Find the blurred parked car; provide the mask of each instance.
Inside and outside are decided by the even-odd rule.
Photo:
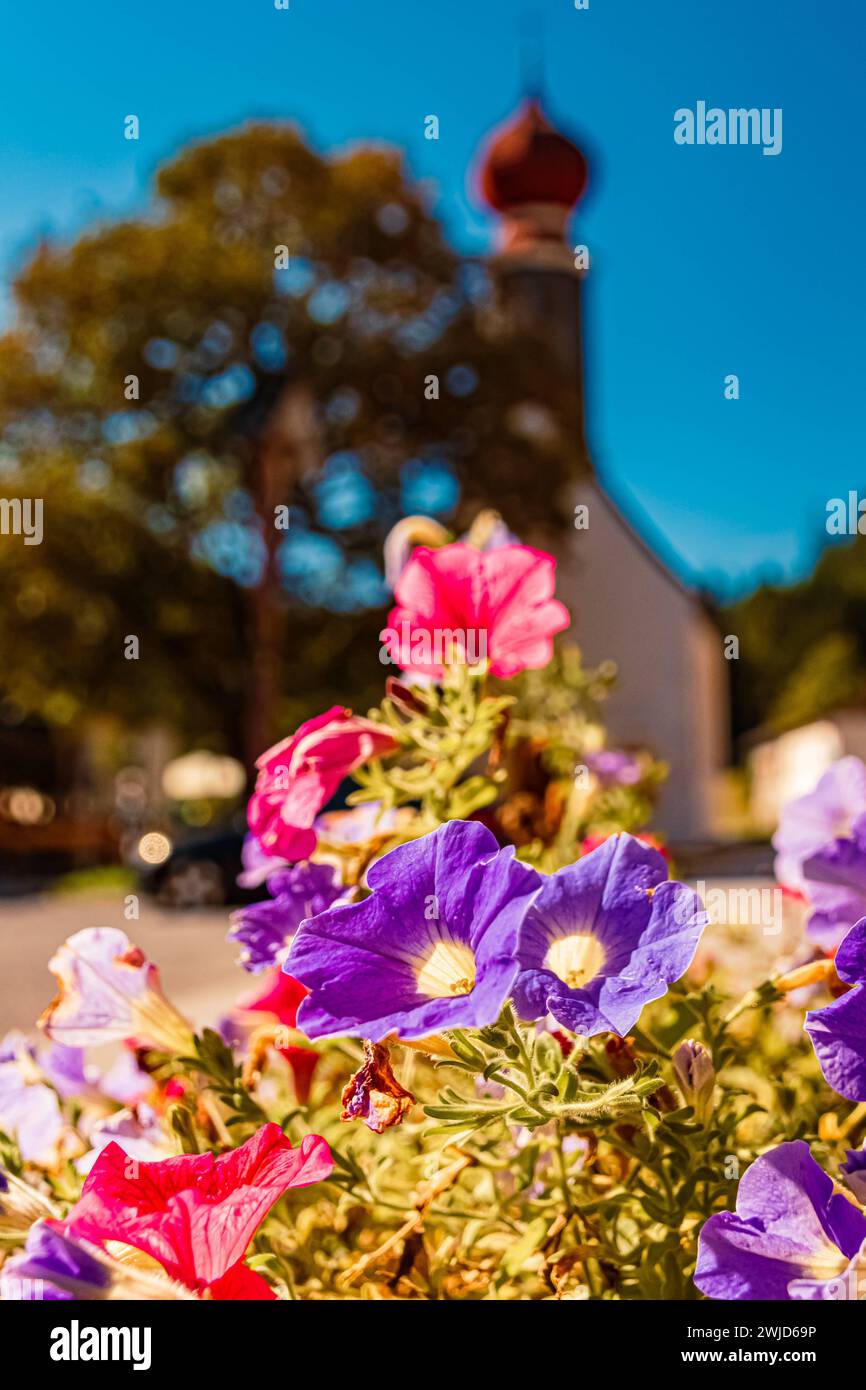
[[[241,832],[229,829],[216,833],[212,829],[198,836],[191,835],[173,847],[167,857],[160,863],[140,868],[142,889],[156,897],[157,901],[166,907],[179,908],[232,905],[261,900],[268,895],[263,886],[252,889],[239,888],[236,881],[242,867],[241,854],[244,837]]]

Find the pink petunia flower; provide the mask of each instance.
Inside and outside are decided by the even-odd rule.
[[[509,679],[525,669],[541,669],[552,659],[552,636],[568,626],[571,617],[563,604],[554,598],[555,559],[546,552],[515,544],[484,552],[460,542],[435,549],[417,548],[399,578],[395,590],[396,604],[380,637],[393,661],[410,673],[441,679],[449,660],[486,661],[492,675]]]
[[[243,1031],[250,1015],[270,1015],[285,1028],[295,1030],[297,1026],[297,1014],[300,1004],[309,992],[305,986],[281,970],[277,969],[269,972],[264,985],[253,997],[242,1000],[235,1006],[230,1022]],[[275,1049],[286,1061],[292,1072],[297,1100],[305,1105],[308,1100],[313,1076],[319,1060],[319,1053],[316,1049],[292,1043],[280,1045],[278,1033]]]
[[[267,1123],[240,1147],[225,1154],[182,1155],[156,1162],[135,1162],[114,1142],[102,1150],[86,1180],[81,1195],[63,1225],[73,1236],[98,1244],[113,1240],[134,1246],[158,1262],[172,1278],[201,1295],[219,1299],[271,1299],[276,1297],[267,1282],[242,1262],[253,1235],[271,1207],[290,1188],[310,1185],[328,1177],[334,1166],[327,1143],[320,1136],[308,1135],[295,1150],[276,1123]]]
[[[249,826],[266,854],[296,861],[308,858],[316,848],[316,833],[312,827],[318,813],[335,792],[344,778],[365,762],[393,751],[399,744],[382,725],[354,715],[347,708],[336,706],[302,724],[295,734],[271,748],[258,759],[259,776],[248,810]]]

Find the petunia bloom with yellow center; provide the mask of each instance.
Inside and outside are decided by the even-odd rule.
[[[607,1032],[623,1037],[634,1027],[645,1004],[664,995],[669,984],[681,977],[690,963],[707,918],[698,896],[685,885],[667,880],[667,860],[654,848],[627,834],[613,835],[581,859],[544,879],[520,926],[518,949],[521,970],[513,996],[520,1016],[528,1022],[551,1015],[563,1026],[586,1037]]]
[[[369,897],[355,904],[331,907],[301,925],[284,967],[311,991],[299,1009],[298,1026],[313,1038],[351,1033],[377,1043],[394,1036],[407,1044],[455,1028],[478,1028],[494,1023],[512,992],[518,971],[517,942],[519,924],[543,880],[534,870],[516,861],[512,850],[502,850],[490,831],[478,822],[453,821],[386,854],[368,870]]]

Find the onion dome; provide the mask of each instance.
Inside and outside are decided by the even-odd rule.
[[[482,158],[479,177],[480,191],[488,205],[504,215],[530,205],[545,205],[571,209],[585,191],[588,170],[587,161],[579,148],[553,127],[544,115],[537,100],[527,100],[514,117],[493,134]]]

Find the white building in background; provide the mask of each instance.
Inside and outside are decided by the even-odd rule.
[[[866,711],[855,709],[840,709],[822,719],[808,723],[779,735],[755,742],[748,755],[750,779],[750,816],[756,828],[769,832],[776,829],[781,809],[786,802],[812,791],[821,776],[833,762],[846,755],[854,755],[866,761]]]
[[[718,780],[729,754],[728,675],[721,634],[702,595],[680,581],[662,559],[663,544],[643,519],[624,517],[591,464],[585,436],[581,296],[584,256],[567,241],[568,220],[587,183],[587,163],[581,151],[549,124],[536,101],[529,101],[486,145],[478,171],[481,195],[501,217],[497,251],[491,262],[517,320],[552,343],[575,388],[572,428],[576,457],[586,476],[574,488],[574,506],[588,506],[588,525],[558,547],[558,593],[574,615],[573,631],[589,666],[614,659],[621,675],[605,713],[612,746],[641,745],[669,763],[670,775],[660,801],[656,824],[676,841],[699,840],[713,836]]]

